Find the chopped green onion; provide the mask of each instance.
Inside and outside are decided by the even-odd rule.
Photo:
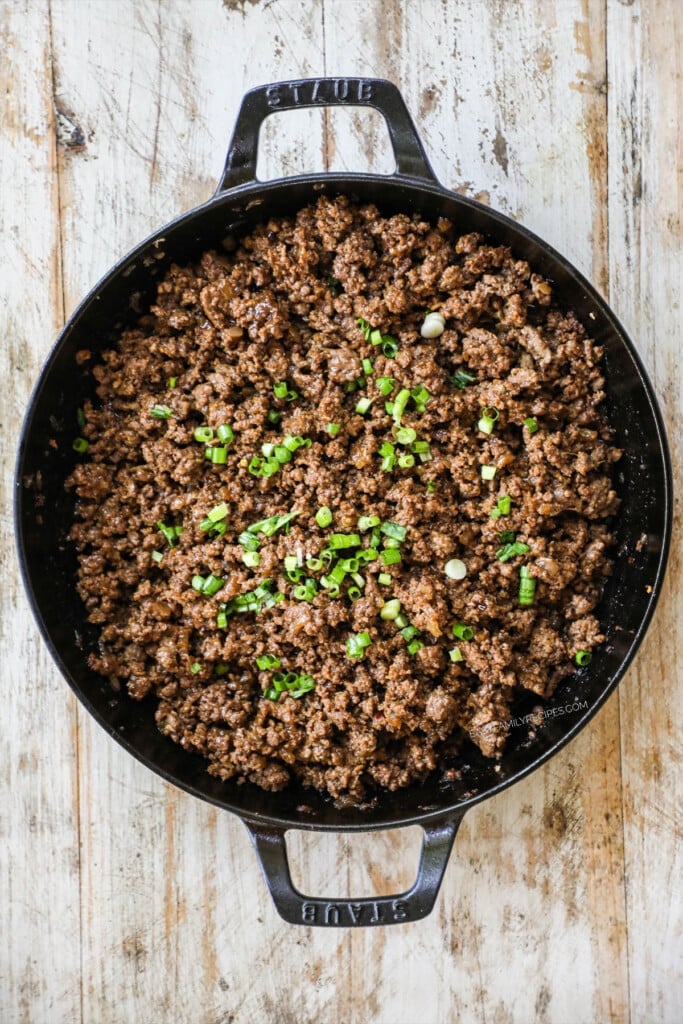
[[[359,566],[359,559],[353,556],[352,558],[340,559],[337,564],[340,569],[343,569],[347,573],[357,573]]]
[[[390,521],[386,521],[380,527],[380,532],[388,537],[402,542],[406,539],[407,533],[407,528]]]
[[[392,414],[394,422],[397,426],[401,426],[401,420],[406,408],[408,402],[410,398],[410,391],[404,387],[398,393],[393,402],[393,409]]]
[[[78,453],[84,453],[88,450],[89,446],[89,442],[85,439],[81,437],[77,437],[72,444],[72,449]]]
[[[339,433],[342,426],[338,423],[333,423],[331,422],[326,425],[325,430],[332,437],[336,437]]]
[[[449,378],[450,383],[461,389],[463,389],[469,385],[476,383],[477,377],[463,370],[458,370],[454,375]]]
[[[277,409],[272,408],[268,410],[266,418],[267,422],[276,425],[280,421],[282,414]]]
[[[481,466],[481,476],[482,480],[487,481],[492,481],[496,474],[496,466],[494,465],[486,464]]]
[[[507,530],[499,533],[499,538],[502,543],[507,544],[515,542],[515,532],[511,530]]]
[[[382,572],[378,575],[377,579],[379,584],[386,586],[392,584],[393,578],[390,574]]]
[[[312,443],[310,439],[297,435],[288,435],[283,438],[282,445],[292,452],[297,451],[300,447],[310,448]]]
[[[279,530],[286,526],[295,518],[300,515],[299,511],[295,510],[291,512],[272,516],[268,518],[257,522],[247,527],[247,533],[254,535],[261,533],[266,537],[271,537]]]
[[[317,583],[314,579],[307,579],[305,584],[301,585],[295,587],[292,593],[295,599],[311,602],[318,592]]]
[[[383,564],[386,565],[397,564],[402,562],[401,552],[396,548],[388,548],[380,552],[380,558]]]
[[[407,642],[420,635],[420,630],[415,625],[409,624],[401,629],[401,634],[404,640]]]
[[[382,336],[382,353],[387,358],[394,358],[398,352],[399,348],[398,342],[390,336]]]
[[[420,384],[415,387],[411,390],[410,394],[414,401],[418,412],[420,414],[424,413],[427,404],[431,396],[427,388]]]
[[[209,426],[200,426],[194,429],[193,436],[195,440],[201,443],[206,443],[214,439],[214,430]]]
[[[255,660],[257,665],[260,670],[272,670],[280,667],[281,663],[281,659],[275,655],[269,654],[265,654],[255,658]]]
[[[248,531],[243,531],[238,538],[238,543],[248,551],[256,551],[260,548],[260,543],[259,539]]]
[[[533,605],[535,596],[536,586],[536,579],[531,576],[528,566],[524,565],[520,569],[520,579],[518,599],[519,605],[527,607]]]
[[[218,612],[216,622],[218,628],[227,628],[227,623],[228,617],[226,611],[222,610]]]
[[[368,632],[362,632],[349,636],[346,642],[346,647],[348,656],[354,658],[364,658],[366,648],[370,646],[372,642]]]
[[[380,616],[383,620],[390,621],[395,620],[400,613],[401,607],[401,602],[397,599],[392,599],[386,602],[385,602],[380,612]]]
[[[86,425],[87,421],[85,413],[83,409],[79,407],[77,410],[76,416],[78,427],[82,430]]]
[[[306,566],[311,572],[315,572],[320,571],[323,567],[323,562],[321,558],[315,557],[310,557],[306,559]]]
[[[409,655],[413,656],[421,649],[425,646],[423,642],[417,639],[409,643],[407,648]]]
[[[455,637],[461,640],[470,641],[474,638],[474,631],[471,627],[462,623],[455,623],[452,627],[452,632]]]
[[[364,334],[366,341],[369,340],[372,329],[371,325],[362,317],[358,317],[356,321],[357,325],[360,327]]]
[[[218,592],[223,586],[225,582],[223,579],[212,574],[209,574],[203,582],[201,592],[206,595],[212,596]]]
[[[284,399],[289,402],[294,400],[299,397],[297,392],[294,390],[289,388],[285,380],[277,383],[273,386],[273,390],[275,397]]]
[[[393,538],[389,538],[384,541],[384,548],[400,548],[401,544],[399,540]]]
[[[406,427],[400,427],[395,434],[397,442],[404,445],[411,444],[416,440],[417,435],[414,429]]]
[[[268,699],[272,701],[277,701],[280,696],[276,688],[270,687],[265,690],[263,695],[265,699]]]
[[[436,489],[436,484],[434,480],[429,480],[426,484],[426,488],[427,492],[431,494],[435,493]]]
[[[293,556],[286,556],[284,559],[284,566],[287,571],[292,572],[296,570],[298,566],[298,559],[295,555]]]
[[[394,377],[378,377],[375,382],[376,386],[380,392],[381,395],[385,397],[389,395],[393,390],[395,383]]]
[[[412,454],[408,453],[402,453],[398,458],[398,463],[399,467],[404,468],[412,468],[415,464],[415,458]]]
[[[215,675],[219,677],[225,676],[229,670],[229,665],[224,663],[218,663],[215,667]]]
[[[155,404],[150,409],[150,414],[153,418],[160,419],[167,419],[171,417],[174,411],[169,406],[161,404]]]
[[[252,568],[257,567],[260,563],[260,553],[257,551],[245,551],[242,557],[242,560],[245,566]]]
[[[431,454],[429,442],[419,440],[414,442],[411,449],[413,453],[418,455],[421,462],[431,461]]]
[[[182,527],[168,527],[161,521],[157,521],[156,525],[168,543],[171,548],[177,543],[178,536],[180,535],[178,531],[182,532]]]
[[[227,504],[223,502],[213,508],[207,513],[207,517],[210,522],[215,523],[219,522],[221,520],[225,519],[228,513],[228,508]]]
[[[151,553],[151,558],[155,563],[161,563],[163,559],[163,553],[157,550],[153,550]]]
[[[457,663],[463,661],[463,655],[459,647],[456,646],[449,651],[449,657],[452,662]]]
[[[581,650],[576,653],[575,657],[575,661],[578,666],[582,667],[587,665],[591,662],[592,658],[592,652]]]
[[[527,553],[530,549],[529,545],[515,541],[516,542],[506,544],[496,551],[496,558],[503,563],[508,561],[515,556]]]
[[[281,465],[292,460],[292,454],[290,450],[283,445],[275,445],[273,448],[272,455],[279,464]]]
[[[359,531],[364,532],[374,527],[379,526],[381,521],[379,516],[375,515],[371,515],[367,516],[360,516],[357,523]]]
[[[538,431],[539,427],[536,419],[532,417],[524,418],[524,425],[526,426],[529,433],[533,434]]]
[[[332,551],[337,550],[360,546],[360,537],[357,533],[348,534],[334,533],[330,535],[329,542],[329,546]]]
[[[193,589],[201,593],[205,582],[205,578],[197,574],[193,575],[191,583]]]
[[[366,376],[370,376],[373,371],[373,361],[369,358],[362,358],[362,366],[363,372]]]
[[[177,378],[175,377],[170,377],[168,381],[168,387],[173,390],[176,386],[177,382]]]
[[[511,498],[507,495],[503,495],[498,500],[496,506],[489,514],[490,518],[495,519],[509,515],[511,508]]]
[[[391,442],[383,442],[379,450],[379,454],[382,458],[381,470],[388,472],[392,471],[396,462],[395,447]]]
[[[212,463],[218,465],[226,464],[227,460],[227,447],[216,446],[208,448],[205,453]]]
[[[231,426],[227,424],[222,424],[217,429],[217,435],[220,441],[224,444],[230,444],[234,439],[234,432]]]
[[[383,340],[382,332],[378,329],[374,329],[370,331],[369,337],[370,343],[374,346],[380,345]]]
[[[361,415],[365,415],[371,407],[372,403],[372,399],[365,397],[361,397],[358,401],[355,408],[355,412]]]
[[[499,417],[499,411],[494,407],[487,407],[482,410],[481,417],[478,422],[478,429],[482,432],[489,435],[492,434],[496,421]]]
[[[333,515],[329,507],[325,506],[321,506],[317,511],[315,515],[315,521],[319,527],[324,528],[330,525],[333,519]]]
[[[398,628],[402,629],[408,627],[409,623],[407,618],[403,612],[402,612],[396,617],[395,621]]]
[[[460,580],[464,579],[467,573],[467,568],[464,562],[459,559],[455,558],[447,562],[444,568],[444,572],[449,579],[456,580]]]
[[[191,673],[196,674],[200,672],[201,670],[201,664],[198,662],[194,662],[190,667],[190,669]]]

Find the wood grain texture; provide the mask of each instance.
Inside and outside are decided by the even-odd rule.
[[[0,64],[0,94],[3,98],[3,137],[0,152],[2,273],[0,277],[0,374],[3,380],[1,465],[0,572],[3,583],[3,608],[0,623],[3,706],[0,780],[0,1020],[25,1024],[34,1020],[81,1020],[79,968],[80,956],[78,813],[78,778],[75,705],[33,627],[17,569],[12,526],[12,476],[19,429],[32,384],[63,319],[58,196],[55,179],[55,116],[52,103],[49,19],[45,7],[4,3],[0,8],[0,34],[4,59]]]
[[[644,650],[616,695],[575,742],[538,773],[471,813],[462,827],[435,912],[419,925],[351,932],[291,929],[275,915],[242,823],[164,784],[112,743],[76,704],[50,664],[23,599],[14,560],[9,514],[13,445],[4,445],[1,552],[7,609],[0,620],[8,713],[3,723],[0,883],[0,1020],[40,1024],[150,1024],[178,1020],[196,1024],[369,1024],[657,1022],[679,1024],[683,1017],[681,965],[680,760],[680,547],[676,546],[667,588]],[[518,218],[559,248],[608,295],[653,373],[671,423],[680,423],[681,145],[683,6],[668,0],[426,0],[37,0],[0,7],[3,45],[0,236],[11,251],[0,278],[3,368],[14,384],[3,405],[4,436],[15,438],[32,381],[64,316],[118,256],[160,224],[212,195],[243,91],[265,81],[326,74],[382,75],[399,83],[440,181]],[[325,168],[391,172],[393,164],[382,118],[346,111],[301,111],[269,117],[262,134],[258,173],[263,178]],[[361,896],[406,887],[418,867],[419,829],[352,837],[294,833],[287,838],[297,883],[312,894]],[[676,470],[683,456],[680,437],[672,430]]]
[[[680,339],[680,308],[683,280],[683,124],[683,8],[677,3],[635,3],[611,6],[608,38],[615,39],[608,52],[613,90],[609,121],[610,175],[610,296],[654,377],[663,411],[669,425],[675,471],[680,474],[683,458],[681,423],[683,399]],[[624,805],[626,894],[631,1014],[633,1024],[657,1020],[683,1020],[683,855],[683,788],[681,784],[681,708],[683,704],[683,660],[679,638],[683,613],[680,485],[679,481],[670,569],[661,602],[639,658],[619,691]]]

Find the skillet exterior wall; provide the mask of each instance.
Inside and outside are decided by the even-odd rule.
[[[676,727],[677,615],[671,581],[644,651],[619,693],[578,740],[538,774],[468,817],[435,915],[418,928],[361,936],[298,932],[296,964],[262,887],[239,823],[169,789],[132,761],[74,706],[39,645],[21,597],[6,624],[10,801],[3,806],[3,824],[18,846],[0,871],[3,902],[11,911],[12,941],[3,954],[2,1015],[49,1020],[128,1020],[180,1015],[189,1020],[250,1019],[437,1021],[507,1014],[512,1019],[679,1019],[680,994],[671,971],[679,921],[665,880],[676,873],[674,836],[679,808],[670,756]],[[148,230],[211,193],[237,103],[245,88],[264,80],[321,72],[324,54],[328,71],[380,72],[400,81],[442,181],[452,187],[487,190],[494,206],[513,213],[554,243],[610,296],[656,376],[670,419],[676,418],[680,393],[673,318],[680,264],[673,132],[679,103],[674,68],[680,30],[677,6],[561,3],[500,10],[495,4],[397,5],[381,13],[373,3],[279,3],[169,5],[162,18],[154,5],[94,4],[56,4],[6,16],[13,119],[6,123],[4,225],[14,225],[32,263],[10,264],[3,285],[11,299],[4,358],[11,358],[11,422],[18,422],[30,385],[64,316],[101,272]],[[364,837],[295,836],[290,843],[294,867],[308,890],[369,890],[367,864],[378,888],[409,880],[388,877],[397,861],[407,877],[415,872],[410,833]],[[303,114],[304,130],[267,125],[264,151],[273,171],[322,165],[325,139],[322,118]],[[386,159],[381,133],[328,117],[327,154],[338,167]],[[175,970],[200,949],[201,971]],[[153,884],[141,888],[138,853]],[[268,963],[255,979],[244,963]],[[609,94],[605,88],[605,51],[610,67]]]

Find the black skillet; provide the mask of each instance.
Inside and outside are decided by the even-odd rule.
[[[372,79],[320,79],[276,84],[253,89],[243,99],[221,180],[214,198],[162,228],[121,260],[96,286],[68,321],[46,363],[31,398],[22,433],[16,471],[16,528],[20,561],[33,611],[50,651],[73,690],[97,721],[128,751],[168,781],[241,817],[248,828],[278,912],[290,923],[330,926],[377,925],[422,919],[432,910],[459,824],[468,808],[519,780],[544,763],[586,725],[622,678],[644,635],[660,592],[669,545],[672,505],[671,470],[664,429],[653,390],[633,346],[607,305],[582,275],[546,243],[505,216],[443,188],[434,177],[402,97],[393,83]],[[70,444],[76,432],[76,411],[93,385],[86,369],[76,364],[75,353],[86,347],[96,356],[148,305],[171,260],[186,264],[203,251],[271,216],[292,213],[324,192],[375,202],[386,212],[418,212],[433,221],[442,216],[453,221],[458,232],[478,231],[497,243],[505,243],[553,283],[559,305],[573,309],[605,351],[608,416],[624,454],[617,471],[622,506],[618,517],[616,563],[599,609],[607,640],[589,665],[564,680],[547,704],[543,725],[532,734],[520,722],[526,707],[521,706],[500,766],[489,762],[471,745],[459,765],[460,775],[446,782],[438,776],[396,793],[382,793],[372,810],[338,809],[314,792],[293,787],[280,794],[268,794],[252,785],[218,781],[207,774],[204,762],[160,734],[153,721],[153,704],[118,695],[87,666],[87,653],[97,641],[75,591],[75,557],[63,540],[73,516],[73,502],[62,485],[76,458]],[[396,161],[393,175],[322,173],[260,183],[255,178],[260,125],[272,112],[310,106],[376,107],[386,118]],[[418,824],[425,832],[417,880],[409,891],[389,897],[326,900],[302,895],[293,887],[288,867],[284,833],[291,828],[353,832]]]

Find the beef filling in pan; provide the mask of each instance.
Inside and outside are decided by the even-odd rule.
[[[150,309],[92,369],[97,397],[81,410],[80,460],[66,484],[78,497],[71,538],[78,552],[78,590],[101,640],[90,666],[137,699],[156,693],[158,727],[182,746],[205,755],[210,773],[279,791],[294,778],[350,804],[427,777],[472,740],[488,758],[501,758],[515,702],[527,691],[543,699],[605,639],[593,613],[609,570],[610,520],[619,507],[610,469],[619,457],[603,409],[602,352],[571,313],[554,305],[551,285],[508,251],[441,219],[436,225],[405,215],[383,216],[375,206],[323,197],[291,218],[272,219],[221,252],[206,252],[195,266],[171,266]]]

